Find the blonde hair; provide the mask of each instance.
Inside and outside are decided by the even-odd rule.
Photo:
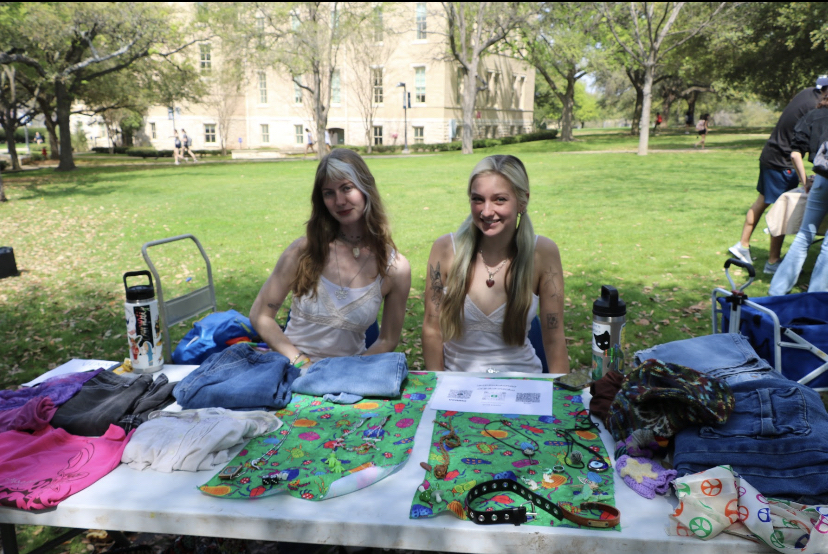
[[[336,149],[322,159],[317,168],[311,200],[312,204],[312,213],[306,224],[306,245],[299,257],[297,275],[291,286],[294,296],[315,295],[320,276],[328,259],[329,246],[336,238],[339,231],[339,224],[329,211],[324,202],[322,188],[328,182],[342,180],[350,181],[363,194],[365,201],[364,217],[366,228],[364,243],[375,255],[379,275],[383,278],[387,276],[388,260],[391,250],[396,248],[392,240],[387,217],[374,178],[363,159],[354,151],[347,149]]]
[[[535,235],[532,223],[526,212],[529,198],[529,180],[523,163],[516,157],[509,155],[494,155],[481,160],[475,167],[470,177],[467,189],[469,197],[475,179],[485,174],[498,174],[507,180],[511,185],[521,211],[518,226],[508,255],[512,262],[505,273],[507,294],[506,309],[501,335],[507,345],[518,346],[525,342],[528,312],[532,301],[534,266]],[[479,249],[481,234],[470,214],[459,228],[455,237],[455,257],[448,274],[447,289],[443,299],[440,314],[440,325],[444,342],[459,338],[462,334],[464,302],[471,283],[476,253]]]

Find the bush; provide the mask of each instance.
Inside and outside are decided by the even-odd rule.
[[[501,145],[503,145],[514,144],[518,142],[516,138],[516,137],[511,136],[507,136],[500,139]]]
[[[5,160],[0,160],[0,172],[1,172],[5,171],[8,165],[8,162]]]
[[[132,147],[115,146],[113,150],[113,154],[127,154],[127,151]],[[106,154],[110,153],[110,147],[94,147],[90,150],[96,153],[101,153]]]
[[[515,136],[516,141],[521,143],[528,142],[538,141],[543,140],[554,140],[557,135],[557,129],[552,129],[548,130],[544,130],[526,134]]]
[[[47,131],[45,127],[29,127],[29,141],[30,145],[34,144],[34,137],[36,132],[39,132],[44,137],[44,141],[48,140]],[[25,129],[22,127],[18,127],[15,131],[14,136],[16,144],[17,143],[25,144]],[[0,142],[6,142],[6,133],[4,128],[0,128]]]
[[[173,156],[173,150],[157,150],[153,148],[145,147],[131,147],[126,149],[126,155],[133,157],[150,158],[169,157]]]

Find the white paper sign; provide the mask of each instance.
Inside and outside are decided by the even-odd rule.
[[[552,415],[553,399],[553,385],[552,381],[513,379],[492,379],[472,377],[457,377],[441,375],[440,382],[430,401],[430,408],[437,410],[450,410],[468,412],[527,415]]]
[[[89,371],[102,368],[110,369],[118,363],[110,361],[94,360],[73,359],[43,374],[29,382],[23,384],[22,386],[30,387],[38,384],[52,377],[65,374]]]

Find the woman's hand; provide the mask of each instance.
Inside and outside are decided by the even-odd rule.
[[[281,255],[273,271],[262,287],[250,310],[250,319],[254,329],[270,348],[286,356],[289,360],[293,360],[301,353],[290,341],[285,335],[275,318],[290,290],[290,285],[296,277],[299,255],[304,245],[305,239],[301,238],[293,242]]]

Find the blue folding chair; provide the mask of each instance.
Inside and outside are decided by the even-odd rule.
[[[538,316],[537,316],[532,320],[528,337],[534,349],[542,364],[542,373],[549,373],[549,370],[543,344],[543,340],[540,321]]]

